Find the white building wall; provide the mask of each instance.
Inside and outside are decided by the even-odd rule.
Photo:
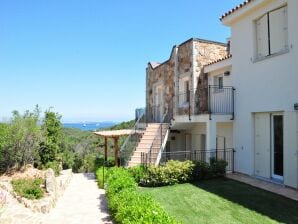
[[[236,88],[235,109],[234,135],[236,154],[236,167],[237,171],[252,175],[254,170],[253,156],[254,146],[252,112],[274,112],[285,111],[285,122],[286,120],[285,129],[291,124],[291,120],[287,120],[294,111],[293,107],[294,103],[298,103],[298,65],[297,61],[298,57],[298,28],[297,24],[298,18],[298,0],[292,0],[284,1],[273,1],[264,8],[258,9],[233,25],[231,30],[232,38],[231,52],[233,56],[232,60],[233,74],[232,85]],[[288,32],[289,52],[259,61],[255,61],[255,51],[256,47],[255,34],[255,27],[254,20],[258,18],[265,13],[284,4],[288,1]],[[285,138],[285,158],[290,158],[295,150],[290,150],[289,147],[294,147],[294,141],[297,137],[297,132],[295,136]],[[289,186],[297,187],[297,183],[288,182]],[[296,166],[290,168],[295,170],[297,178],[297,163]],[[285,184],[289,179],[285,173]],[[290,130],[295,130],[291,125]]]

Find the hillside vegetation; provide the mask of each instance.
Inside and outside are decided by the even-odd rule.
[[[95,135],[91,132],[72,128],[63,128],[61,121],[61,115],[50,110],[45,111],[42,117],[38,106],[32,111],[27,111],[22,114],[17,111],[12,112],[12,117],[8,123],[0,123],[0,173],[6,172],[11,170],[18,169],[27,164],[32,164],[36,167],[42,169],[52,167],[58,174],[61,168],[66,169],[73,169],[74,172],[94,172],[103,162],[104,139]],[[134,126],[134,120],[121,123],[102,130],[110,130],[129,129]],[[113,157],[113,142],[110,138],[108,141],[108,155]],[[125,137],[119,138],[119,147],[123,144]]]

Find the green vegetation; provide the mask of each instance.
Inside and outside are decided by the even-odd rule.
[[[40,178],[36,178],[38,179],[21,179],[13,180],[11,183],[13,187],[13,189],[18,195],[32,200],[35,199],[39,199],[43,197],[44,195],[44,191],[41,186],[43,183],[44,185],[44,180]]]
[[[33,112],[27,111],[22,115],[16,111],[13,112],[13,115],[9,124],[0,124],[0,172],[2,172],[12,168],[19,168],[27,164],[37,162],[39,155],[38,157],[39,144],[42,140],[43,136],[42,135],[41,128],[38,124],[40,111],[37,106]]]
[[[144,173],[143,179],[142,177],[140,181],[140,182],[142,186],[156,186],[171,185],[181,183],[189,182],[191,179],[194,165],[192,161],[188,161],[183,162],[177,161],[170,160],[172,161],[168,161],[165,165],[156,167],[152,166],[148,167]]]
[[[257,224],[262,223],[298,223],[298,202],[280,196],[242,183],[223,178],[198,182],[193,184],[183,184],[171,186],[155,188],[141,188],[141,192],[149,193],[155,198],[168,213],[188,224],[207,223],[220,223],[224,224],[237,223],[253,223]]]
[[[107,129],[110,130],[116,130],[127,129],[131,129],[133,128],[135,124],[135,120],[129,120],[131,121],[123,122],[122,122],[113,126]]]
[[[116,222],[122,224],[138,224],[147,223],[162,224],[166,223],[169,224],[178,223],[176,220],[166,214],[162,208],[155,202],[151,196],[144,194],[140,193],[137,189],[137,185],[134,179],[128,170],[121,168],[112,168],[108,170],[107,181],[107,191],[106,191],[108,200],[109,208]]]
[[[158,166],[159,167],[154,166],[142,167],[144,166],[134,167],[129,169],[130,172],[135,179],[136,182],[143,186],[151,187],[171,185],[188,182],[200,180],[215,178],[224,176],[226,173],[226,168],[227,164],[224,160],[219,160],[211,159],[210,163],[202,162],[183,161],[185,162],[169,160],[166,164]]]
[[[23,115],[16,111],[13,112],[11,120],[7,123],[0,123],[0,173],[12,170],[17,170],[27,164],[32,164],[40,169],[53,168],[57,176],[61,169],[73,169],[74,172],[95,172],[98,167],[102,166],[103,160],[103,139],[96,136],[91,132],[67,128],[63,128],[61,121],[61,115],[50,110],[46,110],[42,119],[39,107],[37,106],[33,111],[26,111]],[[108,140],[108,155],[113,155],[113,142]],[[119,125],[112,128],[119,128],[123,125],[128,125],[129,121]],[[109,159],[108,164],[114,164],[113,160]]]

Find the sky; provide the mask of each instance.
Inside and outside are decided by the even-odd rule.
[[[43,111],[51,107],[62,115],[64,122],[107,121],[124,121],[134,118],[134,109],[145,106],[145,69],[149,61],[156,61],[163,62],[169,58],[172,46],[193,37],[224,42],[230,35],[230,29],[221,25],[219,19],[221,15],[244,0],[149,0],[145,1],[135,0],[25,0],[0,0],[0,120],[5,121],[10,117],[13,110],[23,112],[28,109],[32,111],[37,103]]]

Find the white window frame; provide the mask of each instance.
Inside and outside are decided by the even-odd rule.
[[[289,52],[288,35],[288,15],[287,11],[288,11],[287,5],[284,5],[280,7],[273,10],[269,11],[254,21],[255,29],[256,46],[255,49],[256,50],[255,57],[255,61],[263,60],[264,59]],[[273,47],[273,43],[274,39],[271,32],[272,30],[278,28],[285,31],[284,33],[280,33],[281,36],[284,35],[284,45],[280,50],[272,49]],[[279,10],[284,10],[285,16],[285,24],[283,24],[283,27],[270,26],[270,18]],[[259,45],[259,41],[261,37],[258,34],[258,26],[262,23],[266,26],[262,28],[265,29],[265,33],[263,37],[266,40],[262,40],[268,45],[264,46],[257,46]],[[263,54],[259,53],[262,52]]]

